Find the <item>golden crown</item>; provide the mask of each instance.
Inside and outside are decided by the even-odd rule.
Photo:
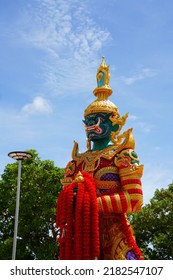
[[[108,101],[108,97],[112,94],[112,89],[109,85],[110,78],[109,67],[110,66],[107,66],[105,62],[104,57],[102,57],[102,61],[99,68],[98,68],[96,76],[97,82],[97,86],[94,90],[93,92],[97,99],[93,102],[85,109],[84,113],[84,117],[85,117],[90,114],[95,113],[101,112],[106,113],[113,113],[113,115],[117,118],[119,118],[120,117],[117,106],[109,100]]]

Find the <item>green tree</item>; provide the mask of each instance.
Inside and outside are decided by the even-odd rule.
[[[49,160],[42,161],[35,150],[29,150],[28,152],[32,153],[33,157],[22,162],[21,193],[20,200],[19,220],[16,259],[26,259],[57,259],[58,247],[56,240],[57,234],[57,229],[55,223],[57,197],[61,189],[60,179],[63,177],[63,169],[54,166],[53,162]],[[6,166],[0,182],[0,259],[4,259],[6,260],[11,259],[14,228],[14,219],[16,198],[18,163],[15,162]]]
[[[156,190],[154,195],[149,204],[145,205],[141,211],[129,217],[133,226],[138,244],[140,248],[142,248],[145,258],[145,259],[156,260],[173,260],[173,184],[171,184],[165,189]]]

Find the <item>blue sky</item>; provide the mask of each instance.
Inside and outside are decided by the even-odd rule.
[[[110,85],[114,91],[110,99],[118,106],[121,116],[129,111],[129,117],[124,129],[132,127],[136,142],[136,149],[141,163],[145,165],[143,179],[144,200],[146,204],[153,195],[156,188],[166,188],[173,180],[173,153],[172,149],[173,135],[172,117],[173,97],[172,91],[173,87],[173,4],[172,0],[132,0],[81,0],[0,0],[0,127],[1,131],[0,152],[0,173],[2,174],[6,164],[14,162],[6,155],[12,151],[17,150],[36,149],[41,159],[53,160],[58,167],[64,167],[71,158],[71,152],[74,140],[78,141],[81,153],[86,150],[85,141],[85,134],[82,123],[84,109],[95,99],[92,92],[96,85],[96,71],[104,54],[106,63],[110,65],[111,78]]]

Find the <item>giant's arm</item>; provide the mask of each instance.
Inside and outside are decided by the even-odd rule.
[[[120,153],[118,157],[115,159],[115,163],[118,168],[121,186],[120,190],[110,195],[102,195],[97,198],[99,210],[100,213],[128,213],[135,212],[141,209],[143,202],[143,196],[142,191],[141,180],[143,169],[143,165],[139,165],[139,162],[134,151],[130,149],[126,149]]]

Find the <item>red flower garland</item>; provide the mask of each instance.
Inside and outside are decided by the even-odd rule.
[[[75,213],[75,233],[74,240],[75,250],[75,254],[74,258],[77,259],[82,259],[82,242],[83,224],[83,207],[84,193],[84,189],[85,187],[83,183],[81,183],[78,188],[76,203],[75,208],[76,206]]]
[[[66,222],[67,220],[66,233],[66,237],[65,243],[66,241],[65,252],[65,258],[66,260],[70,260],[73,254],[72,255],[73,249],[73,245],[74,229],[73,218],[74,220],[73,207],[73,186],[71,185],[70,184],[68,188],[67,199],[67,215]]]
[[[91,214],[91,230],[92,228],[91,237],[91,249],[92,247],[91,254],[91,259],[94,259],[100,255],[100,251],[99,232],[99,223],[98,212],[98,208],[96,192],[96,185],[94,180],[93,177],[86,172],[83,172],[82,174],[85,179],[85,183],[88,189],[90,196]]]
[[[91,245],[90,247],[91,241],[91,231],[90,233],[91,228],[91,224],[90,219],[91,221],[90,210],[91,212],[90,205],[90,199],[89,192],[87,191],[85,191],[84,199],[83,210],[83,259],[87,259],[86,260],[91,258],[90,252],[91,250]]]
[[[57,212],[57,225],[60,229],[60,236],[58,240],[60,243],[60,259],[93,259],[99,257],[99,228],[98,209],[96,193],[96,187],[94,179],[87,173],[83,171],[84,182],[79,184],[74,182],[66,187],[60,194],[58,199]],[[77,197],[74,206],[74,191],[77,187]]]

